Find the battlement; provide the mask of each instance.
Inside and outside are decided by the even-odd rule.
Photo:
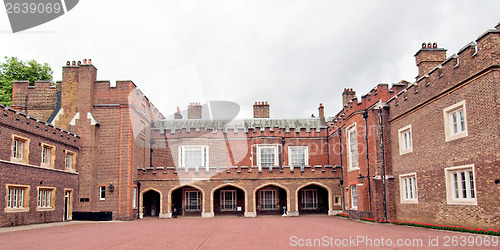
[[[397,117],[405,112],[442,93],[462,83],[466,82],[473,77],[492,68],[500,68],[500,28],[488,30],[477,38],[476,42],[471,42],[466,45],[457,52],[440,63],[421,76],[413,83],[409,84],[390,99],[386,102],[390,105],[391,111],[391,120]]]
[[[330,123],[334,129],[339,127],[343,125],[344,120],[348,117],[352,115],[357,112],[366,110],[380,101],[380,100],[385,102],[397,93],[406,87],[409,83],[403,80],[398,83],[392,84],[391,88],[388,87],[388,84],[379,84],[371,90],[366,94],[362,96],[360,101],[355,97],[350,100],[345,104],[343,109],[335,115],[333,119]],[[351,93],[356,93],[351,89],[344,89],[344,94],[347,91]]]
[[[27,131],[31,133],[39,135],[62,143],[69,144],[73,146],[78,146],[79,140],[79,136],[73,133],[60,128],[31,116],[25,113],[0,104],[0,109],[4,110],[0,118],[0,123],[13,127]]]
[[[320,177],[322,176],[332,178],[332,176],[340,176],[340,170],[331,165],[317,165],[313,166],[285,166],[281,167],[277,166],[269,167],[247,166],[213,166],[206,168],[189,168],[169,166],[149,167],[145,168],[141,167],[137,168],[139,176],[143,176],[142,178],[160,179],[167,178],[212,178],[229,178],[233,179],[244,178],[259,178],[264,175],[269,176],[282,176]]]

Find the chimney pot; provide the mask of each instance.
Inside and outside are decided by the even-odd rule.
[[[87,64],[87,59],[83,59],[83,64]]]
[[[270,107],[271,106],[267,105],[267,102],[261,101],[257,102],[256,101],[256,105],[254,105],[254,118],[268,118],[270,117],[270,113],[269,111]]]
[[[202,107],[199,102],[192,102],[188,107],[188,119],[202,119]]]
[[[426,42],[422,43],[422,48],[426,48],[426,43],[424,43]]]
[[[433,44],[433,48],[437,48],[437,43],[435,41]]]
[[[88,64],[91,64],[92,62],[92,60],[90,59],[88,59]]]
[[[70,66],[70,61],[67,61],[66,66]]]
[[[78,61],[78,66],[81,65],[81,61]]]
[[[76,66],[76,62],[74,61],[72,61],[72,66]]]

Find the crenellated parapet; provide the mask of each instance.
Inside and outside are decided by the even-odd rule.
[[[424,74],[419,76],[416,81],[408,85],[391,98],[388,102],[391,112],[391,119],[394,119],[411,109],[415,108],[432,98],[437,97],[452,89],[469,82],[476,77],[479,77],[487,71],[500,69],[500,30],[498,25],[495,29],[488,30],[477,38],[475,42],[471,42],[465,46],[456,53],[445,59],[434,67]],[[416,56],[421,55],[418,52]]]

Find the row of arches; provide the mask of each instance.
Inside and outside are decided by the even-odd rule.
[[[330,188],[324,184],[313,182],[302,185],[297,188],[295,192],[291,194],[288,188],[278,183],[269,183],[261,185],[255,188],[250,192],[245,188],[239,185],[231,183],[222,184],[210,190],[210,196],[205,196],[205,190],[194,184],[187,184],[178,186],[171,189],[166,197],[159,190],[152,187],[148,188],[141,192],[140,213],[144,216],[164,216],[168,217],[185,216],[202,216],[208,213],[210,216],[227,215],[245,216],[270,215],[280,215],[285,214],[289,215],[308,214],[328,214],[332,209],[332,197]],[[294,195],[295,199],[291,199],[291,195]],[[166,198],[166,203],[162,200]]]

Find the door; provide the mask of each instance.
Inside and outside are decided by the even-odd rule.
[[[66,221],[70,218],[69,214],[70,210],[70,191],[65,191],[64,202],[64,221]]]

